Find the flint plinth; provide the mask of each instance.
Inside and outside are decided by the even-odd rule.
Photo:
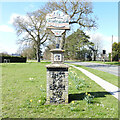
[[[47,70],[47,100],[46,104],[63,104],[68,103],[68,70],[69,66],[64,64],[64,50],[58,49],[54,49],[52,50],[51,51],[51,64],[50,64],[46,66]]]

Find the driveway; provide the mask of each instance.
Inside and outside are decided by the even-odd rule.
[[[102,64],[98,63],[84,62],[68,62],[70,63],[78,65],[80,65],[91,68],[95,69],[106,72],[113,74],[113,75],[120,76],[120,71],[117,69],[120,69],[120,66],[112,65]]]

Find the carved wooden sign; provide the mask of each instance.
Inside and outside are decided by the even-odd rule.
[[[46,22],[46,27],[52,29],[61,29],[65,30],[66,29],[71,29],[69,27],[69,23],[70,19],[69,15],[67,15],[64,13],[58,10],[55,10],[57,11],[53,11],[51,14],[47,14],[46,17],[47,24]]]
[[[52,29],[51,31],[53,32],[55,36],[61,36],[62,34],[63,32],[64,34],[65,30],[58,30]]]
[[[70,18],[70,16],[58,10],[54,11],[53,12],[46,15],[46,28],[51,29],[51,30],[55,35],[56,36],[61,36],[64,31],[65,33],[65,30],[69,30],[70,28],[69,24]]]

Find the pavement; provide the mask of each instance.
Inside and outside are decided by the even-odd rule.
[[[68,62],[70,63],[78,65],[80,65],[94,69],[102,71],[107,72],[114,75],[119,76],[120,76],[120,70],[119,72],[120,66],[114,65],[102,64],[98,63],[86,62]]]
[[[94,81],[108,92],[120,101],[120,88],[119,88],[116,86],[108,82],[93,74],[82,68],[77,67],[73,65],[69,65],[79,70],[87,76],[92,80]]]

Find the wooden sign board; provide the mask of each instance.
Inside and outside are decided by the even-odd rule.
[[[46,28],[60,30],[69,30],[70,28],[69,24],[70,20],[70,16],[58,10],[55,11],[54,11],[51,13],[46,15]]]
[[[54,33],[54,35],[58,37],[62,35],[65,31],[66,30],[59,30],[54,29],[50,30]]]

